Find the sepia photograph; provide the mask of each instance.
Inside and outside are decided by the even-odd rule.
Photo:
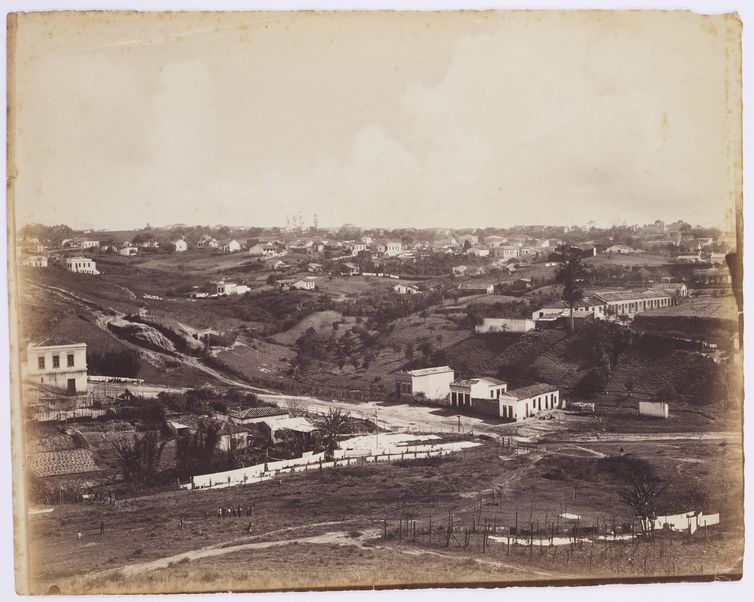
[[[736,13],[681,10],[441,10],[142,12],[134,10],[9,12],[7,19],[7,241],[14,589],[29,595],[136,594],[584,585],[741,580],[744,572],[744,442],[742,18]]]

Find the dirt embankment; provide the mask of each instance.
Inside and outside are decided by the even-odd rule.
[[[172,342],[155,329],[147,325],[131,322],[124,319],[116,318],[110,320],[107,324],[108,329],[120,337],[140,346],[151,350],[174,355],[176,350]]]

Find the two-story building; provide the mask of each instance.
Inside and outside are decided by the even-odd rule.
[[[76,273],[80,273],[94,275],[100,274],[96,267],[96,262],[90,258],[84,257],[70,257],[66,259],[66,270]]]
[[[32,382],[49,388],[61,390],[70,395],[86,393],[88,374],[87,370],[86,343],[75,342],[70,340],[57,338],[49,338],[42,342],[29,344],[27,351],[25,374],[26,379]]]

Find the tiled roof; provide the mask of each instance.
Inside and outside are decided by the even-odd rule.
[[[507,392],[506,395],[514,398],[518,400],[526,399],[544,394],[558,391],[558,387],[556,386],[544,383],[536,383],[531,385],[515,389]]]
[[[228,413],[232,417],[243,420],[248,419],[284,415],[288,413],[286,411],[276,407],[263,406],[261,407],[237,408],[230,409]]]
[[[90,450],[82,449],[70,449],[64,450],[37,453],[29,455],[28,459],[29,467],[32,473],[39,477],[44,477],[92,472],[99,470],[94,460],[93,454]]]

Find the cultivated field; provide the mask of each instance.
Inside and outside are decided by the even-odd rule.
[[[32,517],[32,549],[44,552],[44,562],[34,562],[36,592],[44,593],[54,584],[62,591],[112,592],[167,591],[180,588],[201,591],[355,586],[364,587],[435,583],[484,584],[600,578],[700,575],[735,575],[740,569],[741,489],[731,483],[741,483],[740,447],[719,444],[651,441],[628,444],[550,444],[516,455],[494,444],[441,459],[355,467],[285,477],[281,480],[219,490],[167,493],[118,501],[116,505],[64,506]],[[550,546],[548,539],[554,529],[568,537],[568,516],[578,515],[580,525],[598,525],[601,533],[632,520],[627,507],[620,500],[622,468],[637,462],[646,462],[673,490],[662,495],[668,510],[701,509],[695,485],[703,484],[705,512],[720,512],[722,523],[690,538],[683,534],[664,534],[654,544],[635,540]],[[511,526],[537,525],[542,536],[532,545],[506,543]],[[253,517],[217,518],[217,506],[253,505]],[[481,526],[486,524],[499,539],[484,541]],[[453,534],[448,546],[448,513],[452,516]],[[99,535],[99,521],[105,522],[105,535]]]

